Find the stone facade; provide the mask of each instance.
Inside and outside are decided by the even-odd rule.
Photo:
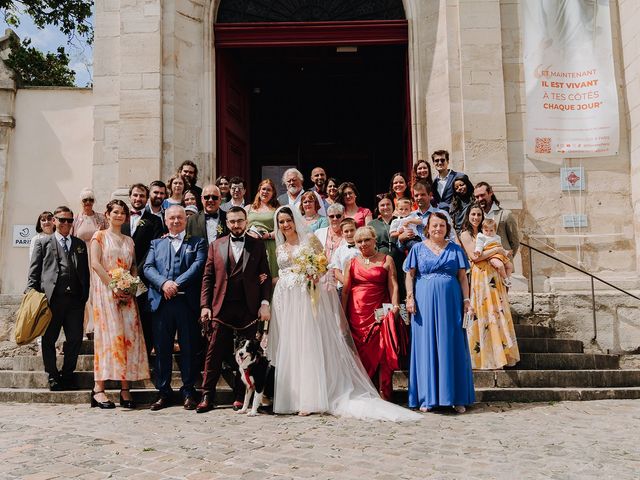
[[[637,278],[640,243],[640,121],[639,89],[640,51],[635,20],[640,20],[640,8],[633,0],[611,0],[616,76],[619,84],[621,147],[616,157],[535,161],[524,154],[525,97],[522,63],[521,0],[404,0],[409,27],[409,62],[414,158],[428,158],[430,152],[441,147],[452,151],[452,168],[468,172],[474,181],[485,180],[492,184],[504,206],[517,211],[523,232],[537,246],[544,242],[587,269],[617,278]],[[202,0],[105,0],[96,4],[94,161],[93,174],[95,189],[103,199],[135,182],[167,177],[183,159],[194,159],[202,168],[202,179],[215,177],[215,55],[213,32],[218,1]],[[584,165],[589,189],[580,196],[559,191],[560,166]],[[562,227],[560,214],[582,210],[588,212],[590,226],[577,237]],[[534,259],[542,286],[545,277],[565,274],[558,266],[538,256]]]

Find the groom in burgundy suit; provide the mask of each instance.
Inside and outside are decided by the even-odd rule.
[[[233,353],[234,333],[250,338],[256,335],[258,321],[268,322],[270,318],[269,300],[271,296],[272,284],[265,247],[262,241],[245,234],[247,223],[246,211],[242,208],[233,206],[227,213],[226,222],[231,234],[218,239],[209,245],[208,256],[205,267],[200,298],[201,314],[201,322],[209,340],[204,369],[203,384],[203,397],[196,410],[199,414],[213,409],[216,384],[219,380],[223,359],[237,368]],[[234,391],[236,404],[242,405],[244,390],[237,374]]]

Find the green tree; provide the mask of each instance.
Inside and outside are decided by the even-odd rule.
[[[19,14],[24,13],[31,17],[36,25],[40,28],[50,25],[56,26],[71,39],[76,34],[86,38],[90,44],[93,37],[93,30],[91,22],[93,0],[0,0],[0,11],[9,25],[19,26]]]
[[[69,67],[69,58],[65,51],[64,47],[58,47],[57,53],[44,53],[31,46],[31,39],[26,39],[21,42],[15,37],[11,39],[11,53],[4,63],[15,72],[15,79],[18,86],[74,86],[75,74]]]

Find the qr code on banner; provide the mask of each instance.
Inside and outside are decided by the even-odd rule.
[[[551,154],[551,137],[536,137],[535,142],[535,153],[546,154]]]

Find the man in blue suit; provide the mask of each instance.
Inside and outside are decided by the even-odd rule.
[[[458,173],[449,168],[449,152],[445,150],[436,150],[431,156],[433,164],[437,173],[436,177],[433,181],[433,206],[439,209],[449,212],[450,204],[453,198],[454,192],[454,181]]]
[[[196,355],[200,339],[198,320],[200,309],[200,294],[203,271],[207,257],[207,242],[200,237],[186,236],[186,214],[183,207],[175,205],[165,211],[165,220],[169,233],[166,237],[152,241],[144,266],[144,274],[149,283],[149,300],[153,317],[153,334],[156,357],[156,387],[159,391],[159,399],[151,405],[151,410],[159,410],[171,405],[171,384],[173,344],[177,330],[181,356],[180,366],[183,385],[180,390],[184,399],[184,409],[193,410],[197,405],[194,383],[199,369],[196,362]]]

